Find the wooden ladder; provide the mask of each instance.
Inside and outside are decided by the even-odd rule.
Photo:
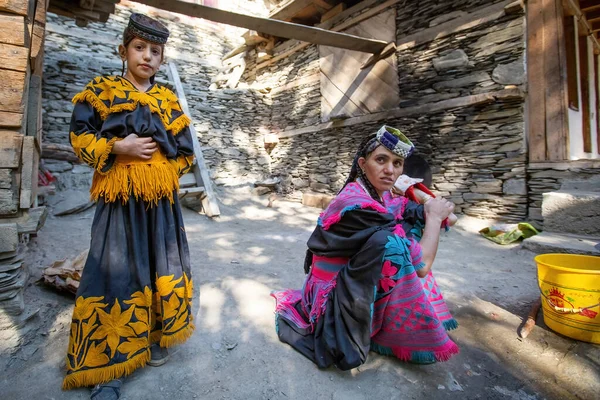
[[[206,166],[200,145],[194,125],[191,123],[189,127],[193,141],[195,160],[194,164],[189,172],[183,175],[180,179],[180,185],[179,198],[182,199],[190,196],[195,197],[200,199],[204,211],[208,217],[215,217],[221,215],[216,197],[212,187],[208,170]],[[173,62],[167,62],[167,70],[169,81],[173,85],[183,111],[190,119],[191,115],[182,85],[178,73],[176,64]]]

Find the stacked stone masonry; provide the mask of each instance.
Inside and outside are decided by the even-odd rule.
[[[346,179],[356,147],[365,135],[372,133],[383,123],[399,127],[417,144],[418,151],[426,157],[434,168],[434,187],[440,195],[447,196],[457,204],[458,211],[474,216],[522,222],[527,216],[526,158],[524,136],[524,101],[522,97],[511,100],[498,100],[491,104],[452,109],[407,117],[357,125],[295,136],[282,140],[271,154],[273,173],[282,176],[285,190],[299,198],[301,190],[332,194],[336,193]],[[401,51],[397,53],[400,90],[399,109],[430,104],[450,99],[492,92],[524,84],[524,18],[523,13],[516,13]],[[397,9],[397,23],[398,39],[463,15],[489,3],[484,1],[455,1],[450,2],[426,1],[415,3],[407,2]],[[274,127],[285,131],[313,125],[314,121],[305,119],[293,125],[273,123]],[[296,94],[289,90],[286,94],[288,99]],[[278,98],[285,98],[283,93],[278,93]],[[279,116],[283,121],[290,116]],[[283,61],[275,65],[281,68]]]

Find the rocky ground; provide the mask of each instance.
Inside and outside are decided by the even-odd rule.
[[[537,326],[526,340],[519,340],[516,330],[537,294],[534,254],[515,245],[501,247],[479,236],[476,231],[485,225],[484,221],[462,218],[458,227],[443,236],[434,269],[439,283],[461,328],[450,334],[461,348],[461,353],[446,363],[424,366],[409,365],[371,353],[366,364],[352,371],[320,370],[288,346],[278,342],[273,324],[273,300],[268,296],[271,290],[286,287],[300,287],[304,277],[302,266],[306,240],[314,226],[319,210],[277,199],[272,208],[266,207],[268,198],[253,196],[247,186],[224,188],[220,193],[222,216],[213,221],[188,209],[184,214],[193,263],[193,275],[200,292],[195,304],[197,329],[192,338],[178,349],[166,366],[138,370],[125,381],[122,396],[124,400],[173,398],[178,399],[356,399],[379,398],[410,399],[594,399],[600,392],[600,347],[564,338],[544,328],[540,313]],[[2,399],[84,399],[90,397],[87,388],[62,393],[61,386],[73,298],[37,284],[42,270],[56,260],[77,255],[88,246],[93,209],[63,217],[49,216],[45,226],[29,245],[27,260],[32,277],[26,292],[26,315],[32,314],[30,319],[0,332],[0,391]],[[61,198],[55,197],[52,210],[60,208]]]

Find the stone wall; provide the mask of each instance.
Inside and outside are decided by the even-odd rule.
[[[284,177],[284,189],[297,197],[305,190],[335,194],[346,179],[356,147],[365,135],[372,133],[383,123],[403,129],[417,144],[418,151],[428,159],[434,170],[434,187],[438,193],[451,198],[457,205],[458,211],[475,216],[513,221],[523,220],[527,215],[526,163],[523,115],[524,96],[519,89],[524,82],[524,16],[521,9],[515,13],[502,15],[464,30],[397,52],[400,87],[399,111],[407,110],[402,118],[390,117],[367,123],[358,122],[344,128],[325,128],[317,132],[283,138],[271,154],[273,173]],[[409,3],[398,7],[398,39],[460,16],[476,7],[489,4],[484,1],[462,1],[442,2],[430,0],[417,3]],[[470,100],[484,93],[501,93],[506,87],[519,94],[512,96],[499,96],[483,103]],[[307,126],[305,119],[293,121],[287,116],[279,116],[285,123],[275,127],[287,131]],[[293,104],[292,90],[277,94],[282,104]],[[440,101],[459,101],[465,105],[442,107]],[[311,107],[319,111],[320,104],[315,100]],[[317,82],[312,85],[315,92],[319,86]]]
[[[600,161],[584,160],[559,163],[533,163],[529,165],[527,169],[528,177],[529,203],[529,214],[528,218],[539,228],[543,228],[542,205],[543,193],[559,190],[566,183],[572,183],[578,181],[586,181],[597,180],[600,175]]]
[[[211,175],[218,183],[246,181],[261,178],[268,174],[268,160],[259,130],[269,125],[270,109],[269,96],[262,91],[256,90],[209,89],[212,78],[219,74],[223,55],[240,44],[239,30],[234,34],[218,25],[162,12],[155,16],[166,24],[172,33],[166,50],[166,58],[177,63],[180,76],[191,112]],[[85,28],[76,27],[73,20],[48,14],[43,91],[44,123],[44,143],[68,144],[68,129],[72,108],[70,99],[94,77],[103,74],[121,74],[121,65],[116,50],[129,15],[134,10],[145,11],[144,7],[131,3],[117,6],[116,12],[106,24],[91,23]],[[45,159],[44,165],[59,178],[59,188],[89,184],[90,170],[82,165],[74,166],[69,162]],[[167,81],[164,65],[158,76],[159,81]]]

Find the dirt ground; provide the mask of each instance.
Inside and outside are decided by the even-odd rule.
[[[302,266],[306,243],[320,210],[277,199],[273,208],[266,208],[267,198],[252,195],[248,186],[220,189],[222,216],[214,220],[186,209],[184,215],[191,251],[192,271],[199,298],[195,300],[197,330],[189,341],[178,347],[168,363],[160,368],[149,367],[138,370],[125,381],[121,399],[319,399],[352,400],[376,398],[409,399],[597,399],[600,392],[600,347],[564,338],[544,328],[540,312],[537,325],[526,340],[519,340],[515,331],[537,294],[534,254],[514,245],[501,247],[479,236],[477,230],[486,225],[484,221],[462,218],[457,228],[443,235],[434,268],[440,286],[461,327],[450,335],[460,345],[461,353],[448,362],[425,366],[411,365],[371,353],[366,364],[347,373],[334,369],[320,370],[290,347],[279,342],[274,329],[274,302],[268,293],[274,289],[301,286],[304,278]],[[26,291],[26,313],[38,312],[18,327],[0,331],[0,399],[89,399],[89,389],[62,392],[61,388],[73,298],[36,284],[42,270],[56,260],[77,255],[88,247],[93,208],[82,213],[63,217],[49,216],[44,227],[30,243],[27,260],[32,277]],[[60,196],[53,202],[60,207]]]

